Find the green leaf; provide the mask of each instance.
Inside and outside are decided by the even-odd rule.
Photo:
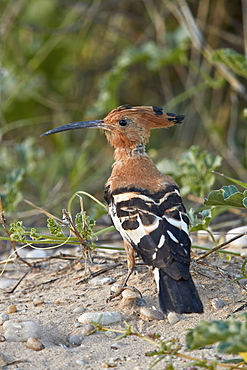
[[[215,62],[221,63],[225,65],[237,74],[241,76],[246,78],[247,76],[247,61],[244,55],[241,54],[232,49],[228,48],[224,48],[226,49],[218,49],[212,52],[210,59]]]
[[[26,229],[23,225],[23,223],[22,221],[18,221],[15,223],[11,223],[10,226],[9,230],[10,232],[10,236],[12,240],[19,241],[23,243],[25,243],[26,239],[25,233],[26,235]]]
[[[36,240],[38,240],[42,238],[42,235],[40,233],[39,234],[35,228],[31,228],[29,235],[30,235],[31,239]]]
[[[95,225],[95,220],[90,219],[86,213],[85,211],[83,212],[77,213],[75,217],[75,221],[76,227],[79,233],[82,234],[83,238],[87,240],[90,239],[92,239],[94,235],[93,232],[93,228]]]
[[[56,222],[53,218],[48,218],[47,221],[47,228],[48,228],[50,233],[55,236],[59,237],[63,237],[64,235],[63,231],[62,230],[61,225]]]
[[[210,222],[217,216],[224,211],[224,209],[220,209],[213,206],[209,209],[206,209],[201,212],[197,215],[194,210],[195,209],[190,209],[188,213],[187,214],[189,218],[191,227],[190,228],[190,232],[192,231],[196,231],[203,230],[208,231],[209,229]]]
[[[208,200],[207,198],[204,203],[207,206],[225,206],[243,208],[247,208],[247,190],[246,190],[242,193],[238,191],[238,189],[233,185],[229,185],[231,186],[224,186],[220,189],[211,191],[208,196]]]
[[[160,171],[170,175],[175,178],[178,183],[182,185],[180,188],[182,196],[192,193],[200,197],[204,197],[205,194],[211,190],[215,180],[215,174],[211,171],[213,171],[220,166],[222,159],[220,156],[216,156],[203,150],[198,146],[191,146],[189,150],[185,151],[181,156],[181,157],[178,161],[165,159],[158,163],[157,167]]]
[[[188,349],[192,350],[212,344],[219,342],[218,348],[219,352],[236,354],[240,352],[245,352],[247,347],[247,315],[242,315],[245,319],[242,321],[237,321],[234,317],[226,321],[221,320],[208,322],[206,321],[202,321],[193,329],[189,331],[186,337],[186,344]]]
[[[192,350],[212,344],[224,339],[227,335],[228,331],[228,324],[224,321],[216,321],[208,322],[203,320],[194,329],[190,330],[186,336],[186,345],[188,349]]]

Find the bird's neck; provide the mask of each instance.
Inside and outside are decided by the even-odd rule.
[[[114,157],[116,161],[117,162],[128,159],[129,158],[139,158],[143,156],[147,156],[145,149],[145,145],[142,143],[140,143],[132,147],[121,147],[115,148],[114,155]]]

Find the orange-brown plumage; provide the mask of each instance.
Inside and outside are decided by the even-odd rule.
[[[145,153],[145,145],[148,141],[151,129],[170,127],[183,121],[184,116],[171,113],[163,113],[163,109],[155,106],[141,107],[121,106],[111,111],[103,120],[80,122],[62,126],[47,132],[45,135],[67,130],[83,128],[95,128],[104,129],[108,140],[114,148],[115,163],[113,165],[112,173],[106,184],[105,191],[105,198],[109,207],[109,213],[116,228],[120,233],[124,241],[128,264],[128,273],[123,285],[125,285],[135,265],[134,252],[138,253],[146,264],[153,267],[158,290],[160,305],[164,313],[172,311],[180,313],[203,312],[203,307],[189,271],[190,257],[190,240],[188,236],[188,218],[180,196],[178,186],[172,178],[159,172],[149,156]]]

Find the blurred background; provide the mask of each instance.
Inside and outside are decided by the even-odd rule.
[[[21,200],[27,199],[60,217],[62,208],[66,208],[69,198],[78,190],[88,191],[102,201],[104,184],[111,172],[113,150],[109,146],[104,136],[96,130],[74,131],[41,138],[41,134],[54,127],[77,121],[104,118],[110,110],[121,104],[162,106],[165,111],[186,115],[186,120],[181,126],[161,131],[153,131],[147,150],[149,154],[164,172],[174,172],[174,167],[185,151],[195,144],[194,156],[201,155],[201,150],[210,153],[217,162],[218,171],[247,182],[246,165],[247,142],[246,137],[246,89],[247,65],[245,57],[247,53],[247,0],[172,0],[80,0],[0,0],[1,59],[0,70],[1,98],[0,125],[0,194],[5,212],[12,218],[28,219],[36,212]],[[214,188],[221,186],[225,180],[218,176]]]

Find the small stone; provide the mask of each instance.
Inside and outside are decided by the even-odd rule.
[[[32,249],[32,250],[26,253],[26,258],[30,258],[31,259],[36,258],[34,259],[39,258],[43,258],[47,257],[47,254],[45,250],[43,249]]]
[[[0,325],[3,325],[5,321],[9,320],[9,315],[6,313],[1,313],[0,316]]]
[[[2,368],[6,366],[7,365],[13,361],[11,360],[10,359],[10,358],[4,354],[5,353],[0,352],[0,367]]]
[[[106,330],[108,331],[104,332],[105,336],[107,336],[109,338],[114,339],[115,338],[117,334],[115,332],[111,331]]]
[[[108,363],[104,362],[104,364],[103,362],[101,366],[104,368],[108,368],[116,366],[114,364],[113,366]]]
[[[0,282],[0,289],[4,289],[8,288],[13,284],[14,280],[10,279],[6,279],[1,277]]]
[[[227,248],[224,248],[224,250],[229,250],[236,251],[236,249],[240,249],[240,250],[247,247],[247,234],[243,236],[231,242]],[[234,237],[238,235],[246,232],[247,233],[247,225],[239,227],[229,230],[227,233],[225,238],[227,242],[228,241]]]
[[[45,347],[38,338],[33,337],[29,337],[26,343],[26,347],[33,350],[38,351],[43,350]]]
[[[83,336],[81,335],[75,335],[71,336],[68,340],[71,345],[75,346],[79,346],[81,343],[83,339]]]
[[[96,330],[95,326],[92,324],[88,324],[82,327],[82,332],[81,330],[82,335],[88,335],[93,334]]]
[[[145,307],[141,307],[140,310],[141,317],[144,319],[153,320],[164,320],[164,314],[160,311],[153,309],[148,308],[144,306]]]
[[[2,342],[6,341],[6,338],[2,335],[0,335],[0,342]]]
[[[215,310],[219,310],[223,308],[226,304],[222,299],[218,298],[215,298],[211,300],[211,304],[212,306]]]
[[[113,350],[118,350],[124,346],[122,342],[118,342],[113,344],[109,347]]]
[[[111,293],[117,293],[122,287],[123,286],[119,283],[118,282],[114,283],[111,287]]]
[[[83,313],[78,319],[78,321],[82,324],[88,324],[94,322],[99,322],[101,326],[102,325],[107,325],[122,321],[121,320],[121,316],[120,313],[116,312],[91,312],[87,313]]]
[[[30,320],[26,320],[28,321],[14,322],[12,321],[7,327],[5,332],[5,336],[6,340],[17,342],[26,342],[30,336],[31,337],[39,338],[41,337],[41,333],[40,329],[36,323]]]
[[[136,300],[136,305],[140,307],[145,306],[147,306],[147,302],[142,298],[137,297]]]
[[[102,367],[107,368],[117,367],[115,366],[117,365],[116,362],[113,360],[115,359],[109,359],[108,361],[102,364]]]
[[[116,280],[110,277],[101,277],[97,276],[99,277],[95,277],[89,281],[89,284],[95,286],[99,286],[112,284],[112,283]]]
[[[138,298],[136,297],[141,298],[141,294],[136,288],[132,287],[128,287],[123,290],[122,295],[123,299],[127,300],[135,299]]]
[[[88,361],[83,359],[80,359],[76,360],[76,363],[79,365],[87,365],[88,363]]]
[[[44,303],[44,299],[39,297],[37,297],[33,299],[33,303],[35,307],[36,306],[40,305]]]
[[[14,322],[13,320],[8,320],[4,322],[2,326],[4,331],[5,331],[10,324]]]
[[[76,307],[73,311],[75,313],[83,313],[85,310],[86,309],[82,306],[78,306],[80,307]]]
[[[7,312],[8,314],[15,313],[17,311],[17,307],[14,305],[12,304],[7,307]]]
[[[173,312],[169,312],[168,317],[167,315],[168,322],[172,325],[180,321],[180,318],[177,313]]]

